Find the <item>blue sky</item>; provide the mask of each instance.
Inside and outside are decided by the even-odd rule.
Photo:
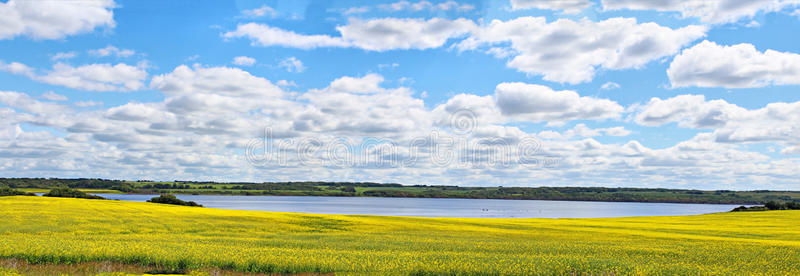
[[[538,186],[619,186],[721,189],[800,189],[796,176],[800,153],[800,46],[796,34],[800,27],[800,5],[792,1],[754,1],[732,4],[727,1],[699,1],[691,5],[677,1],[649,4],[622,0],[556,2],[531,0],[479,1],[16,1],[0,1],[0,14],[7,14],[0,33],[0,173],[15,177],[96,177],[122,179],[249,181],[309,180],[393,182],[411,184]],[[253,148],[281,153],[269,163],[253,156]],[[382,139],[385,151],[364,148],[368,139]],[[436,162],[437,151],[454,153],[451,163]],[[421,150],[410,145],[419,138],[437,146]],[[536,143],[537,149],[522,158],[521,144]],[[342,138],[350,142],[342,156],[335,147]],[[463,142],[467,147],[450,150],[447,141]],[[452,122],[464,118],[469,129],[462,131]],[[519,158],[539,160],[537,165],[525,164]],[[264,129],[273,134],[265,144]]]

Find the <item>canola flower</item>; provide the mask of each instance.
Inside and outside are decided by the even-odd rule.
[[[307,214],[210,209],[132,202],[15,196],[0,198],[0,258],[20,258],[32,263],[74,263],[96,261],[109,261],[187,270],[210,267],[247,272],[333,272],[339,274],[489,275],[591,274],[651,275],[655,274],[800,275],[800,211],[783,211],[726,213],[692,216],[583,219],[491,219],[399,217]]]

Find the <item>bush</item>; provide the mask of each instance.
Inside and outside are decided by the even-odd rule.
[[[747,206],[741,206],[734,208],[731,212],[750,211],[765,211],[769,210],[767,207],[761,206],[745,207]]]
[[[64,187],[60,188],[53,188],[47,193],[42,196],[51,197],[60,197],[73,198],[96,199],[106,199],[100,196],[92,195],[88,194],[79,190]]]
[[[733,209],[732,212],[743,211],[756,211],[779,210],[800,210],[800,203],[794,202],[780,203],[782,202],[769,201],[763,206],[756,206],[750,207],[740,206]]]
[[[34,196],[36,195],[32,193],[28,193],[21,191],[17,190],[6,187],[2,187],[1,189],[0,187],[0,196],[14,196],[21,195],[30,196]]]
[[[197,202],[191,201],[184,201],[176,198],[174,195],[165,194],[158,197],[154,197],[146,202],[165,204],[188,206],[202,207],[202,205],[195,203]]]

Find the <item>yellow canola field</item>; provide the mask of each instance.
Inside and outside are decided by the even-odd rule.
[[[435,218],[328,215],[227,210],[118,201],[14,196],[0,198],[0,258],[19,258],[34,263],[73,263],[89,261],[108,261],[184,269],[216,267],[228,270],[259,272],[327,272],[365,274],[465,275],[552,274],[671,274],[800,275],[800,211],[742,212],[689,216],[586,219],[497,219]]]

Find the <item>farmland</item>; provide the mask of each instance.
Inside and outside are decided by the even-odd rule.
[[[800,211],[778,211],[712,214],[695,216],[586,219],[486,219],[355,216],[242,211],[162,205],[147,203],[61,198],[11,196],[0,198],[0,237],[0,258],[20,260],[32,263],[70,264],[107,261],[127,265],[148,266],[179,271],[206,268],[255,272],[319,272],[403,274],[795,274],[800,273],[800,230],[796,226]]]

